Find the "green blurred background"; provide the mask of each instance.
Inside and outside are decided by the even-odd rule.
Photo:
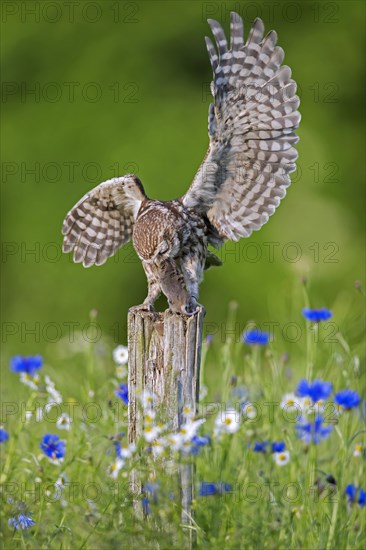
[[[228,29],[230,9],[236,9],[244,17],[246,36],[255,16],[262,16],[267,30],[275,28],[300,91],[302,120],[300,128],[299,165],[286,198],[264,229],[237,244],[230,243],[219,252],[225,266],[208,272],[201,287],[200,301],[207,308],[207,332],[222,332],[230,301],[237,300],[239,330],[252,318],[259,323],[301,321],[302,290],[300,277],[307,276],[312,306],[332,307],[335,322],[356,339],[361,329],[358,320],[363,310],[361,295],[354,289],[353,281],[364,277],[364,98],[365,86],[363,56],[365,2],[336,2],[115,2],[79,2],[67,7],[64,2],[2,2],[2,10],[2,200],[2,301],[3,359],[15,354],[44,353],[50,363],[59,338],[66,339],[71,326],[77,329],[86,325],[91,309],[97,310],[100,332],[117,343],[126,343],[126,319],[128,307],[141,303],[146,294],[146,279],[141,265],[130,246],[102,266],[86,270],[61,253],[61,225],[66,212],[88,190],[107,178],[133,171],[141,177],[150,198],[170,199],[184,194],[207,149],[207,117],[211,71],[203,37],[210,34],[206,18],[217,18]]]

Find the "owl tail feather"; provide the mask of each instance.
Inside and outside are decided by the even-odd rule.
[[[220,258],[211,252],[209,250],[208,252],[205,263],[204,270],[208,270],[209,268],[222,265],[222,262]]]

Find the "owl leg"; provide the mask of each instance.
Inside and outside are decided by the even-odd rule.
[[[152,264],[149,264],[143,261],[143,265],[147,279],[148,285],[148,294],[144,301],[142,305],[143,309],[146,309],[150,311],[154,311],[154,304],[157,299],[161,293],[161,288],[159,282],[158,275]]]
[[[203,259],[199,253],[190,253],[183,256],[181,260],[181,266],[184,277],[189,298],[188,297],[187,311],[194,313],[199,305],[198,300],[199,288],[199,284],[202,278],[202,275],[204,263],[204,257]]]

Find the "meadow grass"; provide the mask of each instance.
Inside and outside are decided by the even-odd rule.
[[[168,429],[157,426],[162,410],[153,419],[149,403],[142,404],[145,416],[145,434],[155,432],[137,443],[136,449],[127,446],[127,404],[114,393],[126,380],[126,366],[113,366],[113,376],[106,376],[105,364],[113,365],[112,347],[85,346],[68,361],[75,361],[75,378],[65,379],[51,368],[52,357],[45,357],[46,364],[20,383],[17,373],[10,373],[19,399],[3,403],[4,427],[10,438],[2,443],[2,522],[1,539],[3,548],[51,549],[188,548],[188,530],[194,530],[197,548],[254,549],[361,549],[366,547],[365,510],[362,489],[366,488],[364,476],[365,454],[364,438],[365,400],[348,410],[335,406],[334,396],[346,387],[361,393],[364,382],[360,368],[361,341],[354,343],[355,353],[347,342],[347,337],[338,330],[332,343],[327,341],[327,322],[312,323],[303,318],[302,326],[303,336],[291,354],[280,353],[273,338],[265,345],[245,344],[240,337],[208,338],[203,344],[201,382],[208,390],[202,397],[195,418],[187,413],[188,426],[198,418],[206,421],[193,429],[189,439],[179,435],[174,439]],[[326,399],[306,408],[303,397],[295,396],[295,410],[283,405],[284,396],[297,390],[300,379],[318,379],[332,383],[332,391]],[[195,492],[190,522],[182,520],[178,464],[195,464]],[[310,432],[295,429],[300,423],[300,400],[303,424],[313,422],[319,413],[324,417],[318,444],[298,437]],[[39,447],[45,434],[57,434],[65,444],[60,461]],[[232,305],[226,325],[227,335],[235,324],[235,309]],[[143,495],[130,478],[131,470],[144,486]],[[20,514],[29,519],[31,524],[16,529]],[[350,484],[359,492],[346,496],[345,491]],[[273,442],[282,450],[274,454]],[[298,310],[309,304],[306,297]]]

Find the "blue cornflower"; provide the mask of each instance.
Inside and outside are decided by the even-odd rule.
[[[364,507],[366,503],[366,491],[360,488],[360,489],[356,488],[354,484],[350,484],[346,486],[345,493],[348,497],[348,501],[352,503],[358,502],[358,504],[362,507]],[[357,500],[357,496],[358,494],[358,498]]]
[[[269,335],[267,332],[263,332],[258,328],[254,329],[245,331],[243,335],[243,342],[249,345],[264,345],[268,344],[269,340]]]
[[[121,399],[125,404],[128,404],[129,403],[128,396],[128,385],[126,384],[120,384],[120,385],[119,389],[115,391],[115,395]]]
[[[143,489],[146,496],[143,497],[142,500],[143,513],[146,515],[150,515],[150,499],[151,498],[154,504],[157,504],[158,500],[157,495],[157,491],[159,487],[158,483],[152,483],[148,482],[144,485]],[[150,497],[149,499],[149,497],[146,495],[150,495]]]
[[[336,394],[334,400],[336,404],[341,406],[347,410],[358,406],[361,401],[361,398],[357,392],[349,389],[346,389],[341,391]]]
[[[255,442],[253,447],[253,451],[255,452],[259,452],[264,453],[266,452],[266,448],[268,444],[267,442]]]
[[[201,447],[205,446],[211,443],[211,438],[208,436],[202,436],[196,435],[192,437],[191,442],[192,446],[191,447],[191,454],[196,455],[199,453]]]
[[[208,482],[201,482],[199,486],[199,496],[211,496],[217,494],[223,494],[232,490],[232,486],[229,484],[222,482],[218,483]]]
[[[14,529],[18,530],[22,530],[27,529],[34,525],[35,525],[35,521],[31,518],[31,514],[27,516],[23,514],[19,514],[17,517],[13,517],[8,520],[8,524],[10,527],[14,527]]]
[[[0,428],[0,443],[6,442],[9,438],[9,435],[7,431],[2,428]]]
[[[311,443],[319,444],[321,440],[325,438],[329,435],[333,428],[333,426],[323,426],[323,417],[320,415],[318,415],[313,422],[305,422],[303,417],[300,417],[296,430],[298,431],[298,437],[303,440],[308,444]]]
[[[299,382],[297,389],[297,393],[300,397],[304,397],[309,396],[312,400],[314,404],[321,400],[325,400],[331,394],[332,390],[332,384],[328,382],[321,380],[315,380],[312,382],[308,382],[305,378]]]
[[[142,497],[142,506],[144,515],[149,515],[150,513],[150,502],[148,497],[144,497],[143,499]]]
[[[121,458],[121,450],[122,448],[119,442],[114,440],[113,442],[115,449],[117,458]]]
[[[66,446],[64,441],[62,441],[58,435],[46,434],[43,438],[40,446],[41,450],[45,453],[45,455],[54,460],[57,459],[63,459],[65,455],[66,450]]]
[[[273,442],[272,445],[272,453],[282,453],[285,449],[286,446],[284,442],[282,441],[278,441],[280,442]]]
[[[356,497],[357,489],[353,484],[350,484],[346,486],[345,493],[348,497],[349,501],[354,502]]]
[[[366,491],[362,489],[360,489],[359,494],[358,504],[362,507],[364,507],[366,503]]]
[[[210,496],[216,494],[217,492],[216,484],[215,483],[207,482],[201,482],[199,488],[199,496]]]
[[[144,486],[144,491],[149,494],[150,494],[152,498],[154,503],[156,504],[158,500],[157,495],[157,491],[159,487],[159,485],[160,484],[156,483],[147,482]]]
[[[316,309],[304,308],[302,311],[304,317],[308,320],[312,322],[316,322],[317,323],[321,321],[325,321],[331,318],[332,316],[332,312],[324,307],[320,309]]]
[[[38,355],[34,356],[26,357],[16,356],[11,359],[11,371],[19,373],[25,373],[32,376],[42,367],[43,363],[43,358]]]

